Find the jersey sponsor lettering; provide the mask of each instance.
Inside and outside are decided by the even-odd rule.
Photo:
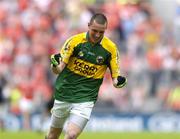
[[[77,58],[74,62],[75,68],[74,66],[74,71],[77,71],[85,75],[92,76],[96,73],[98,69],[96,69],[98,68],[93,65],[89,65],[82,61],[78,61]]]
[[[75,73],[79,75],[84,76],[88,78],[92,78],[97,79],[103,78],[103,76],[107,68],[107,66],[105,65],[99,65],[93,64],[83,60],[79,59],[75,57],[71,57],[71,58],[67,66],[68,69]]]

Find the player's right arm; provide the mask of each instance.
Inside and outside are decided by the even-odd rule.
[[[60,74],[65,67],[66,65],[61,59],[61,57],[60,52],[59,54],[55,54],[51,55],[51,60],[50,58],[51,62],[51,68],[54,74]]]
[[[61,50],[60,49],[60,53],[52,55],[51,56],[51,68],[53,72],[53,73],[58,74],[60,74],[68,63],[69,59],[71,56],[73,52],[75,44],[73,43],[74,41],[73,42],[73,37],[72,37],[67,40],[66,41],[63,46]]]

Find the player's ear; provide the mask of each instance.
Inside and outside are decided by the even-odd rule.
[[[88,23],[88,28],[90,25],[90,23]]]

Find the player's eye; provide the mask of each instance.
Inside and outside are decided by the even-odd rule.
[[[100,34],[103,34],[105,32],[103,31],[99,31]]]
[[[91,30],[95,33],[99,32],[97,30],[93,29]]]
[[[104,32],[105,31],[100,31],[93,29],[91,30],[95,33],[98,33],[103,34]]]

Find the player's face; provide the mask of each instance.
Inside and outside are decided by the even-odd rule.
[[[94,22],[88,25],[89,29],[89,33],[90,41],[93,43],[97,43],[98,42],[103,38],[105,30],[106,30],[107,26],[107,24],[102,25],[104,24],[99,24],[95,22],[97,21],[94,21]]]

